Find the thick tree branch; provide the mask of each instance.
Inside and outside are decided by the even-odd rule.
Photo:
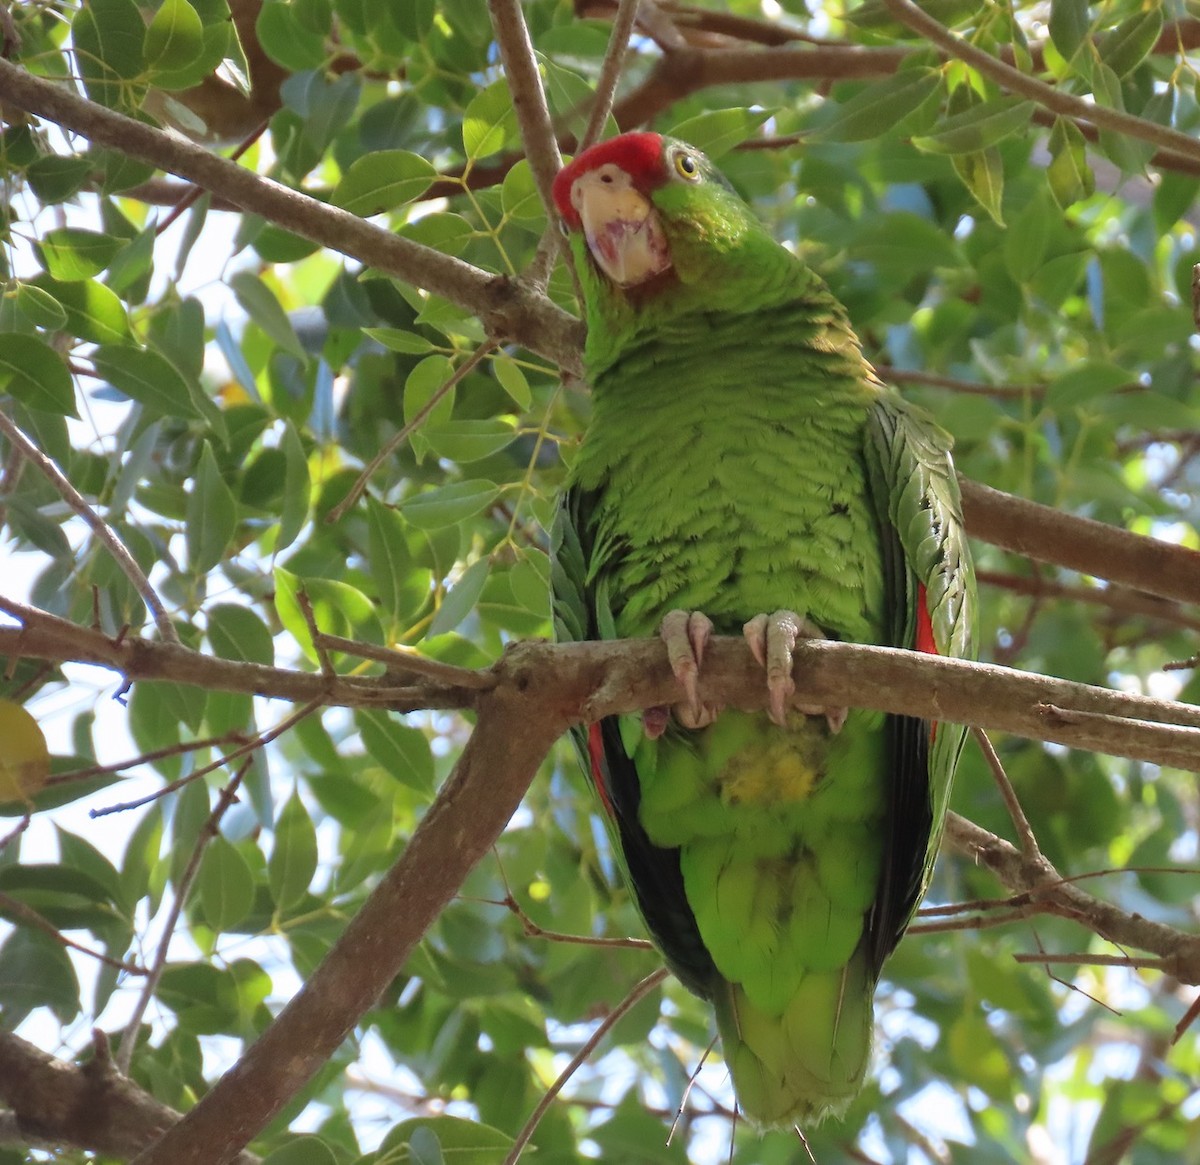
[[[222,1165],[255,1136],[324,1063],[401,968],[407,956],[505,826],[550,747],[569,726],[572,709],[586,692],[563,683],[561,676],[538,666],[537,655],[516,651],[496,665],[502,682],[479,700],[477,725],[453,772],[397,863],[391,868],[314,974],[248,1052],[161,1141],[136,1159],[136,1165]]]
[[[1062,566],[1146,593],[1186,603],[1200,603],[1200,552],[1157,539],[1149,538],[1100,522],[1063,513],[1052,508],[997,491],[959,475],[966,525],[972,537],[1037,560]]]
[[[885,711],[994,729],[1086,749],[1200,772],[1200,709],[991,665],[931,657],[895,649],[811,640],[796,651],[796,698],[800,703],[877,708]],[[484,690],[422,677],[404,688],[370,677],[332,677],[215,658],[180,647],[133,638],[117,641],[3,599],[0,606],[26,612],[24,629],[0,628],[0,655],[100,663],[121,673],[127,683],[143,679],[169,679],[213,689],[352,706],[385,706],[401,712],[425,708],[462,709],[482,707],[505,676],[504,659],[491,670],[494,687]],[[676,702],[682,697],[659,640],[650,639],[570,644],[524,643],[518,649],[539,671],[558,677],[566,690],[583,694],[566,714],[569,724]],[[760,710],[766,703],[761,671],[740,639],[715,640],[701,683],[701,697],[718,705]],[[537,719],[543,712],[531,704],[522,717]]]
[[[441,252],[400,237],[339,208],[325,204],[217,156],[207,150],[74,95],[62,85],[32,75],[9,62],[0,59],[0,100],[53,122],[92,141],[186,179],[283,228],[391,276],[446,298],[477,316],[493,339],[515,342],[550,359],[568,371],[579,372],[583,325],[542,295],[505,276],[492,274]]]
[[[12,1033],[0,1032],[0,1099],[15,1125],[15,1133],[29,1145],[45,1144],[59,1149],[66,1145],[128,1159],[152,1143],[181,1116],[176,1111],[159,1102],[117,1071],[109,1058],[107,1040],[98,1032],[94,1046],[97,1054],[83,1065],[71,1064],[50,1055]],[[248,1152],[232,1158],[240,1165],[256,1165],[259,1159]]]

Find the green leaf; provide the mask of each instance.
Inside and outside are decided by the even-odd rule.
[[[356,709],[354,718],[368,753],[387,772],[399,782],[423,794],[431,793],[434,780],[434,763],[428,740],[420,730],[400,724],[384,712],[367,709]]]
[[[304,897],[316,871],[318,862],[317,838],[313,823],[297,792],[294,788],[292,794],[284,806],[274,827],[274,844],[267,868],[272,898],[280,910],[286,910]]]
[[[33,326],[52,332],[65,329],[68,318],[65,309],[49,292],[32,284],[16,281],[8,286],[16,288],[11,292],[13,303],[18,313]]]
[[[434,345],[424,337],[415,333],[392,328],[376,327],[363,329],[363,334],[376,340],[390,350],[406,354],[423,355],[433,350]]]
[[[284,494],[273,552],[277,554],[292,544],[307,520],[310,508],[312,485],[307,456],[300,435],[293,422],[289,418],[285,423],[281,446],[285,459]]]
[[[30,407],[77,418],[73,383],[69,372],[62,358],[38,337],[7,333],[0,341],[0,389]]]
[[[63,227],[44,233],[36,244],[42,263],[51,276],[59,280],[72,281],[92,278],[107,268],[119,250],[125,245],[123,240],[79,228]]]
[[[1004,226],[1001,208],[1004,184],[1003,162],[999,152],[994,146],[984,150],[967,154],[958,154],[951,158],[956,171],[976,200],[999,226]]]
[[[187,382],[167,359],[153,350],[110,345],[96,349],[92,357],[96,370],[116,389],[147,407],[153,414],[191,419],[200,417]]]
[[[735,107],[707,111],[687,118],[673,125],[664,132],[692,145],[704,153],[712,160],[716,160],[753,135],[777,111],[772,109]]]
[[[368,543],[372,578],[376,587],[381,607],[395,620],[407,626],[416,619],[429,600],[432,581],[431,571],[414,564],[407,542],[407,523],[396,510],[369,497],[367,501],[368,523]]]
[[[134,0],[92,0],[77,11],[70,25],[78,69],[90,97],[101,104],[114,107],[124,104],[131,106],[141,87],[131,84],[144,73],[143,46],[146,25]]]
[[[440,1144],[435,1134],[428,1125],[422,1125],[414,1130],[409,1142],[409,1153],[412,1165],[445,1165]]]
[[[272,291],[259,277],[248,271],[241,271],[234,275],[228,282],[238,302],[250,317],[275,344],[298,359],[307,362],[308,356],[282,306]]]
[[[515,421],[507,416],[489,419],[453,421],[443,425],[426,425],[422,431],[431,448],[440,456],[457,462],[464,463],[487,458],[509,445],[516,437]]]
[[[318,68],[325,62],[327,54],[324,36],[305,27],[297,18],[290,5],[283,0],[266,0],[259,13],[255,28],[259,44],[272,60],[286,69],[297,73]]]
[[[528,223],[544,221],[545,211],[528,160],[521,158],[513,165],[505,176],[501,188],[501,203],[505,216],[514,220]]]
[[[271,632],[257,612],[250,607],[229,603],[216,603],[206,608],[207,636],[215,654],[222,658],[270,666],[274,664],[274,646]]]
[[[1011,96],[998,98],[976,105],[938,121],[928,134],[912,138],[912,145],[928,153],[949,154],[973,153],[984,150],[1013,133],[1028,130],[1035,105],[1030,101]]]
[[[1031,200],[1013,222],[1010,230],[1006,232],[1004,243],[1005,262],[1012,279],[1021,284],[1026,284],[1043,262],[1050,236],[1051,223],[1057,216],[1057,212],[1043,195]]]
[[[334,190],[331,199],[334,204],[362,217],[376,215],[403,205],[421,195],[438,175],[435,167],[419,155],[403,150],[383,150],[358,158],[351,164]]]
[[[435,1134],[443,1152],[457,1165],[499,1165],[513,1144],[512,1137],[498,1129],[483,1123],[450,1116],[410,1118],[397,1124],[385,1135],[380,1147],[381,1158],[392,1160],[393,1155],[404,1151],[418,1130],[424,1128]]]
[[[205,920],[214,931],[221,932],[232,929],[248,915],[254,903],[254,877],[246,860],[234,845],[219,833],[206,847],[197,878],[201,907]]]
[[[476,94],[469,103],[463,116],[462,129],[464,149],[469,163],[498,153],[516,144],[519,139],[518,125],[507,80],[501,78]]]
[[[268,1154],[263,1160],[262,1165],[338,1165],[338,1158],[332,1149],[320,1138],[310,1135],[302,1135],[289,1140],[286,1144]]]
[[[1114,29],[1099,38],[1097,53],[1101,60],[1119,77],[1124,77],[1133,72],[1151,51],[1158,40],[1163,28],[1163,10],[1161,4],[1153,3],[1136,11],[1125,19]]]
[[[482,480],[467,480],[438,487],[411,497],[401,504],[400,511],[409,522],[420,529],[435,530],[454,525],[478,514],[495,500],[500,491],[493,482]]]
[[[236,500],[223,479],[210,445],[205,442],[187,503],[186,516],[186,540],[190,570],[197,574],[205,574],[214,568],[222,559],[237,530],[238,521]]]
[[[1055,47],[1065,60],[1070,62],[1090,32],[1089,5],[1081,0],[1051,0],[1048,27],[1051,39]]]
[[[29,1013],[39,1007],[47,1006],[61,1023],[68,1023],[78,1014],[80,1005],[78,979],[63,946],[41,931],[22,927],[11,932],[0,947],[0,1017],[9,1031],[18,1027]]]
[[[453,363],[445,356],[438,354],[426,357],[415,366],[406,378],[403,401],[405,424],[417,426],[408,438],[420,462],[428,447],[423,431],[426,427],[449,423],[453,412],[457,387],[447,385],[453,373]]]
[[[885,80],[870,85],[848,101],[836,107],[831,119],[818,126],[811,135],[814,140],[853,142],[867,140],[881,136],[939,91],[943,83],[939,70],[921,67],[902,70]]]
[[[1061,208],[1066,209],[1075,202],[1090,196],[1095,190],[1095,179],[1087,160],[1087,148],[1086,141],[1081,132],[1069,119],[1058,117],[1055,121],[1048,142],[1051,159],[1046,171],[1048,183],[1055,200]]]
[[[81,189],[87,181],[92,171],[91,161],[87,157],[76,155],[48,155],[39,158],[26,171],[26,178],[33,193],[44,203],[57,203],[69,199]]]
[[[516,360],[506,354],[497,354],[492,361],[492,370],[497,380],[522,411],[528,409],[532,402],[532,392],[525,374]]]
[[[93,281],[61,282],[44,273],[36,277],[31,283],[52,296],[66,312],[67,320],[64,330],[82,340],[100,344],[117,344],[134,339],[124,304],[108,287]]]
[[[168,72],[183,69],[195,62],[202,54],[204,28],[196,9],[186,0],[164,0],[146,29],[143,50],[146,62],[154,72]]]
[[[1071,369],[1052,382],[1047,391],[1046,404],[1056,410],[1068,408],[1100,396],[1105,396],[1119,389],[1126,388],[1137,382],[1129,371],[1115,364],[1102,361],[1089,361]]]
[[[298,600],[301,588],[307,593],[318,627],[322,632],[353,638],[369,629],[379,633],[373,604],[360,590],[346,583],[326,578],[312,577],[301,578],[276,565],[274,576],[276,585],[275,604],[280,620],[300,645],[310,660],[317,662],[317,656],[308,626]]]
[[[432,638],[456,629],[475,606],[487,580],[489,572],[489,561],[482,557],[468,567],[444,598],[427,632],[427,637]]]

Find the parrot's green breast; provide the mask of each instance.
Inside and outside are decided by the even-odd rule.
[[[595,384],[594,416],[572,476],[581,489],[593,491],[591,580],[618,636],[651,635],[671,609],[702,610],[722,633],[740,635],[742,624],[759,612],[791,609],[833,638],[878,642],[884,623],[881,554],[862,459],[863,427],[875,393],[834,354],[788,341],[806,332],[766,313],[775,337],[753,336],[752,319],[704,321],[703,334],[673,345],[658,342],[626,354],[617,371]],[[782,730],[764,714],[726,710],[711,726],[695,731],[672,727],[659,739],[646,737],[639,717],[626,718],[621,731],[641,784],[640,823],[655,846],[678,849],[687,899],[717,971],[738,992],[737,1012],[781,1025],[794,1000],[841,995],[879,880],[882,855],[877,839],[886,802],[883,714],[852,709],[840,733],[832,734],[823,717],[793,712]],[[825,1092],[858,1089],[869,1045],[869,1005],[864,1022],[861,994],[847,1018],[846,1062],[811,1065]]]

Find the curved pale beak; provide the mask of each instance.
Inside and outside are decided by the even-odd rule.
[[[633,187],[624,171],[615,166],[605,166],[581,175],[572,186],[571,199],[580,216],[589,249],[598,266],[612,282],[624,288],[641,284],[671,267],[669,248],[656,211],[650,202]]]

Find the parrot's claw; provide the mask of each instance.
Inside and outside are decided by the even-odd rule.
[[[766,670],[769,695],[769,715],[773,722],[782,727],[786,727],[788,708],[793,706],[805,715],[824,716],[831,733],[837,734],[844,725],[848,710],[844,707],[818,707],[792,703],[795,687],[792,671],[792,654],[799,639],[827,638],[819,628],[791,611],[781,610],[769,615],[764,613],[755,616],[744,625],[743,634],[756,660]]]
[[[698,611],[672,610],[665,615],[660,625],[659,634],[667,648],[668,658],[675,676],[686,694],[686,701],[673,709],[676,718],[683,727],[694,730],[713,723],[721,708],[704,704],[700,701],[698,680],[704,652],[713,632],[713,624],[707,616]],[[657,720],[653,725],[643,718],[649,735],[657,725]]]

